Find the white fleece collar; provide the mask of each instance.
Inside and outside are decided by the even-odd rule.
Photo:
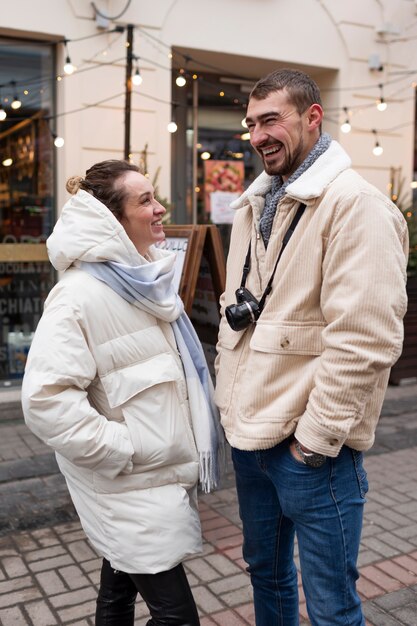
[[[286,191],[286,195],[303,202],[320,196],[325,188],[343,171],[347,169],[351,166],[351,160],[339,143],[333,140],[328,148],[303,174],[287,187]],[[245,205],[250,196],[259,195],[264,196],[270,190],[272,183],[272,177],[263,171],[251,184],[248,188],[237,200],[233,201],[230,205],[232,209],[238,209]]]

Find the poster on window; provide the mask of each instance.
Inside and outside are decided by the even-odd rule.
[[[205,201],[205,210],[211,214],[211,221],[216,224],[228,223],[232,223],[235,211],[230,208],[230,203],[239,197],[244,190],[244,163],[240,161],[209,160],[204,162],[204,179]]]

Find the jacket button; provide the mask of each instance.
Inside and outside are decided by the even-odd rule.
[[[283,337],[280,344],[282,348],[287,348],[290,343],[288,337]]]

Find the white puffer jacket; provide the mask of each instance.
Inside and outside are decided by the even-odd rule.
[[[22,389],[22,402],[26,423],[33,432],[53,448],[86,534],[98,552],[109,560],[114,568],[131,573],[155,573],[172,568],[186,557],[201,550],[201,533],[196,501],[196,487],[198,476],[198,457],[191,427],[184,374],[170,325],[128,303],[105,284],[74,266],[79,260],[96,262],[110,260],[133,265],[145,263],[117,220],[103,204],[84,191],[79,191],[66,205],[48,242],[48,253],[55,268],[66,273],[49,295],[28,358]],[[153,258],[172,254],[152,248]]]

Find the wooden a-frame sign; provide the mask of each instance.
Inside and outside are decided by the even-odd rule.
[[[217,303],[225,287],[225,258],[221,239],[219,231],[215,225],[165,225],[164,229],[166,236],[166,240],[160,247],[177,252],[177,282],[178,292],[183,302],[187,314],[191,315],[197,284],[202,265],[203,255],[206,260],[210,269],[212,284]]]

